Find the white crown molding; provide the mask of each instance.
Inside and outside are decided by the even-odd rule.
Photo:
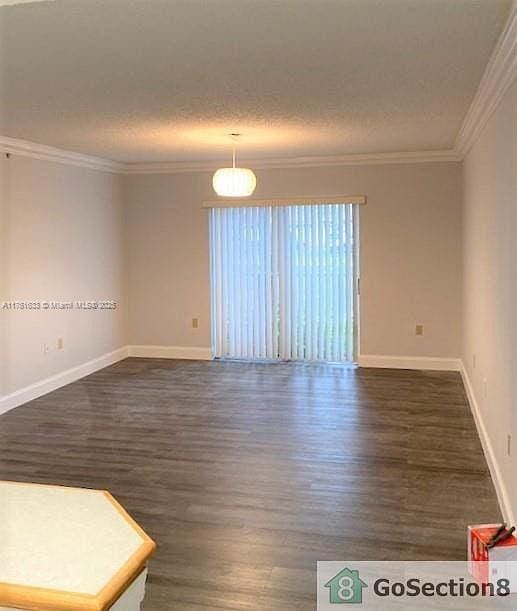
[[[69,151],[32,142],[0,135],[0,151],[22,156],[85,167],[92,169],[123,174],[164,174],[190,172],[213,172],[222,165],[220,160],[196,162],[160,162],[122,163]],[[351,154],[335,156],[312,156],[245,160],[246,164],[256,170],[272,168],[284,168],[367,165],[441,162],[459,162],[462,158],[453,150],[433,150],[429,151],[399,152],[364,154]]]
[[[117,173],[121,173],[124,167],[123,164],[97,157],[90,156],[24,140],[12,138],[0,135],[0,151],[6,153],[48,161],[61,163],[83,167],[91,169]]]
[[[471,105],[456,139],[454,149],[461,158],[465,156],[480,135],[492,114],[508,89],[514,81],[517,75],[517,3],[514,3],[509,19],[493,51]]]
[[[46,1],[46,2],[55,1],[53,0],[0,0],[0,7],[5,6],[10,6],[18,4],[31,3]]]
[[[435,150],[431,151],[399,152],[363,154],[351,154],[335,156],[313,156],[261,159],[244,159],[243,164],[256,170],[264,169],[333,166],[368,165],[412,163],[445,162],[456,162],[461,160],[456,152],[452,150]],[[130,163],[124,164],[123,174],[163,174],[189,172],[211,172],[222,166],[220,161],[206,161],[204,162],[158,162]]]

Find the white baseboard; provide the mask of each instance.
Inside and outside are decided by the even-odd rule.
[[[359,367],[388,368],[403,369],[426,370],[455,371],[460,371],[460,360],[456,358],[424,357],[408,356],[379,355],[360,355],[358,359]]]
[[[3,397],[0,397],[0,414],[4,413],[16,407],[50,392],[86,376],[94,372],[128,357],[128,347],[123,347],[116,350],[47,378],[46,378]]]
[[[182,359],[209,360],[213,359],[211,348],[171,346],[126,346],[87,362],[44,379],[7,395],[0,397],[0,415],[16,407],[84,377],[128,357]]]
[[[129,356],[143,358],[155,358],[178,359],[203,360],[211,360],[213,357],[211,348],[205,347],[192,347],[174,346],[152,345],[133,345],[128,347],[129,351]]]
[[[475,396],[469,377],[462,361],[460,361],[460,370],[469,403],[481,442],[483,450],[490,472],[494,485],[503,517],[507,524],[511,525],[515,524],[515,515],[512,509],[506,486],[503,479],[501,471],[483,420],[482,414]]]

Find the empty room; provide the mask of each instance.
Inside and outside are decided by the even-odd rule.
[[[517,210],[517,0],[0,0],[0,608],[30,611],[296,611],[331,610],[350,603],[372,608],[517,608]]]

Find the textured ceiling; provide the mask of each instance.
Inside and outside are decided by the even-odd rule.
[[[241,157],[289,157],[447,149],[451,148],[509,11],[508,0],[56,0],[0,7],[0,51],[1,89],[0,134],[121,161],[186,161],[220,159],[228,153],[227,132],[242,131]]]

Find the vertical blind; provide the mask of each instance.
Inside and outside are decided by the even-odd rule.
[[[357,331],[358,206],[354,204],[320,204],[314,205],[239,207],[233,208],[211,208],[210,215],[212,313],[213,344],[216,357],[256,359],[353,361],[356,355]]]

